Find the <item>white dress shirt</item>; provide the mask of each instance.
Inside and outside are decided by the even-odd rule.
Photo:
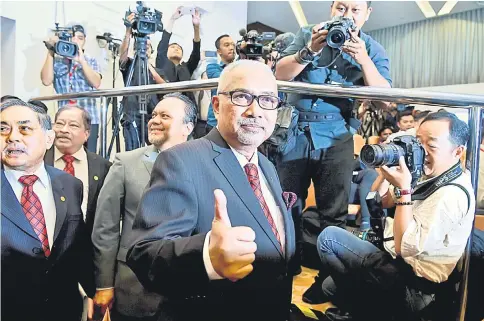
[[[259,165],[257,150],[249,161],[257,166],[263,196],[273,219],[280,237],[281,244],[283,251],[285,248],[285,239],[284,218],[280,209],[268,185],[268,182]],[[204,263],[209,279],[212,280],[223,279],[214,269],[209,256],[209,252],[208,248],[211,231],[206,236],[203,249],[203,257]],[[246,157],[238,152],[230,146],[231,149],[245,173],[244,166],[249,163]]]
[[[53,192],[52,190],[50,178],[46,170],[43,161],[41,165],[33,174],[40,178],[33,184],[33,191],[38,197],[42,205],[46,226],[49,245],[50,248],[52,248],[56,217],[56,210]],[[20,176],[29,175],[24,172],[11,169],[7,166],[5,166],[5,175],[13,190],[19,203],[21,202],[21,197],[24,185],[19,182]]]
[[[472,229],[475,206],[474,194],[469,174],[465,172],[452,182],[462,185],[470,195],[470,203],[468,207],[468,199],[463,190],[455,185],[448,185],[440,188],[424,200],[415,200],[412,209],[413,218],[405,231],[401,241],[401,255],[407,264],[411,265],[416,275],[437,283],[446,281],[464,252],[467,241]],[[393,237],[393,219],[387,216],[384,232],[384,238]],[[396,259],[395,244],[393,240],[384,243],[384,248]],[[392,198],[396,201],[393,188],[391,186],[390,191]],[[428,180],[417,185],[427,182]]]
[[[83,185],[83,198],[81,207],[83,214],[84,221],[86,220],[86,216],[87,206],[89,191],[89,177],[88,168],[87,153],[82,146],[77,152],[72,155],[74,157],[73,168],[74,166],[75,177],[82,181]],[[63,171],[67,163],[61,158],[64,156],[54,145],[54,167]]]

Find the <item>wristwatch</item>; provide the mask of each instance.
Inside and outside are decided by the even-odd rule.
[[[306,46],[300,50],[296,56],[296,60],[300,63],[303,64],[307,64],[312,62],[315,56],[311,50]]]
[[[397,198],[399,198],[404,195],[411,195],[413,193],[413,189],[402,189],[395,187],[394,191],[396,199]]]

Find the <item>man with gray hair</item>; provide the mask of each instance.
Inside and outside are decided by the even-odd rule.
[[[92,260],[90,253],[89,240],[82,217],[81,205],[83,192],[81,181],[76,178],[50,166],[46,166],[43,161],[45,151],[52,146],[54,139],[50,118],[42,108],[18,99],[12,99],[0,104],[1,131],[1,156],[2,160],[1,177],[1,263],[2,275],[1,320],[20,320],[59,321],[80,319],[83,305],[78,289],[79,282],[91,298],[94,294]],[[87,315],[93,314],[91,309]]]
[[[195,104],[187,97],[179,93],[172,93],[164,96],[154,109],[151,118],[148,123],[148,140],[152,145],[122,153],[116,154],[114,162],[106,178],[104,186],[99,194],[97,211],[95,217],[92,239],[94,246],[94,257],[97,292],[94,298],[95,304],[100,307],[103,315],[106,309],[111,308],[115,297],[112,313],[112,320],[152,320],[160,301],[160,295],[145,290],[131,270],[126,264],[126,253],[128,249],[133,222],[144,188],[148,183],[154,162],[160,152],[186,141],[195,126],[197,111]]]
[[[163,295],[164,299],[158,308],[159,320],[288,320],[292,289],[291,263],[295,248],[293,220],[287,211],[293,201],[292,195],[283,193],[274,166],[256,148],[273,133],[280,101],[277,95],[277,84],[271,71],[264,63],[248,60],[241,60],[227,66],[221,74],[217,94],[213,99],[213,108],[219,124],[205,137],[176,146],[161,153],[154,164],[150,181],[141,199],[133,226],[131,241],[127,255],[127,262],[145,288]]]

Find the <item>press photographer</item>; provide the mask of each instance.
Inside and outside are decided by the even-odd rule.
[[[277,166],[283,189],[297,194],[298,202],[293,209],[293,219],[299,222],[311,179],[314,183],[316,202],[321,232],[328,226],[344,227],[347,214],[354,153],[353,134],[359,127],[359,122],[352,118],[353,100],[344,98],[332,98],[298,94],[289,94],[288,103],[295,106],[299,113],[298,125],[294,130],[297,136],[295,147],[278,157]],[[370,16],[372,10],[370,1],[334,1],[331,5],[331,20],[314,25],[303,26],[298,32],[292,44],[285,50],[276,66],[276,76],[278,80],[291,80],[315,84],[333,84],[365,86],[390,87],[389,61],[383,47],[361,29]],[[321,278],[316,278],[315,283],[303,294],[303,300],[308,303],[322,303]],[[296,243],[301,244],[301,238]]]
[[[430,113],[423,121],[417,132],[417,137],[425,153],[424,161],[417,161],[420,147],[417,141],[407,141],[408,147],[404,149],[396,167],[380,166],[383,178],[378,184],[378,192],[382,197],[382,204],[385,208],[396,207],[394,218],[387,217],[384,222],[383,245],[380,249],[370,242],[362,240],[345,230],[333,227],[326,228],[318,237],[318,249],[322,264],[322,269],[329,277],[323,283],[323,294],[337,305],[341,310],[330,310],[330,314],[341,316],[349,313],[359,320],[413,320],[424,315],[432,316],[431,320],[446,320],[453,317],[453,301],[456,297],[455,284],[459,273],[454,270],[463,253],[472,228],[475,205],[474,194],[469,174],[462,170],[460,161],[469,137],[469,127],[453,114],[445,112]],[[408,169],[421,167],[417,163],[423,163],[423,179],[413,189],[413,183],[419,176],[417,172]],[[377,166],[394,162],[394,156],[387,154],[383,162],[368,162]],[[381,210],[374,206],[372,215]],[[408,155],[412,149],[414,156]]]
[[[148,142],[148,135],[147,126],[150,116],[145,117],[145,123],[142,124],[141,115],[139,109],[139,96],[132,95],[124,97],[122,102],[123,106],[123,113],[121,122],[123,127],[123,134],[125,142],[125,150],[128,151],[141,147],[142,136],[141,135],[141,126],[144,126],[145,132],[144,142]],[[129,47],[132,40],[134,41],[133,34],[133,23],[137,14],[133,12],[126,17],[128,24],[124,38],[120,48],[120,69],[123,75],[125,86],[128,85],[129,72],[133,67],[133,75],[131,80],[129,86],[140,86],[138,76],[140,72],[145,73],[146,71],[141,71],[140,68],[144,68],[139,62],[135,62],[129,54]],[[148,84],[160,84],[165,83],[163,70],[155,67],[149,62],[153,52],[151,40],[146,39],[146,50],[148,74]],[[146,97],[147,103],[147,115],[150,115],[159,101],[157,94],[153,94]]]
[[[53,83],[56,93],[61,94],[96,90],[101,85],[101,70],[98,63],[95,58],[85,54],[84,49],[86,38],[86,34],[84,28],[80,25],[75,25],[71,28],[66,28],[53,37],[46,41],[47,54],[45,62],[41,72],[41,78],[43,85],[49,86]],[[99,129],[100,116],[95,98],[86,98],[75,100],[64,100],[58,102],[58,107],[61,108],[70,103],[75,104],[87,110],[90,115],[92,120],[90,136],[87,142],[87,147],[89,151],[96,152]],[[59,35],[63,38],[59,40]]]
[[[162,38],[157,48],[156,67],[163,70],[166,76],[166,80],[170,82],[189,81],[193,73],[197,67],[200,60],[200,44],[201,46],[200,32],[201,14],[196,8],[191,11],[194,34],[192,51],[189,60],[186,62],[182,62],[183,56],[183,48],[177,43],[170,43],[173,27],[176,21],[183,15],[182,11],[183,7],[178,7],[169,20],[163,32]],[[196,102],[192,92],[183,93],[190,98],[195,104]]]

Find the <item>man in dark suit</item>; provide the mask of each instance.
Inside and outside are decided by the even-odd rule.
[[[226,67],[221,76],[218,88],[218,96],[213,97],[213,105],[219,125],[203,138],[175,146],[161,153],[154,165],[149,183],[140,203],[132,232],[133,244],[127,254],[127,262],[146,289],[162,294],[165,299],[159,306],[159,320],[288,320],[292,288],[291,262],[295,248],[293,221],[288,212],[275,168],[263,155],[257,152],[257,147],[273,132],[279,103],[276,81],[269,68],[260,62],[242,60]]]
[[[94,293],[94,284],[92,262],[89,258],[89,240],[82,217],[81,205],[83,192],[81,181],[52,167],[44,165],[43,158],[46,150],[51,147],[54,139],[50,118],[41,108],[19,100],[11,100],[0,104],[2,165],[1,174],[1,268],[2,280],[1,317],[2,321],[12,320],[51,321],[74,321],[80,319],[83,306],[77,283],[81,284],[91,298]]]
[[[182,16],[182,7],[178,7],[174,14],[173,14],[163,30],[162,38],[157,47],[156,68],[162,69],[165,76],[165,80],[169,82],[189,81],[194,71],[198,66],[200,59],[200,47],[201,43],[200,34],[200,25],[201,15],[196,8],[192,15],[192,21],[194,30],[193,47],[189,60],[186,62],[182,62],[183,56],[183,49],[180,44],[174,43],[170,43],[170,39],[172,35],[173,26],[176,20]],[[195,98],[192,92],[183,93],[190,98],[196,104]]]
[[[53,129],[56,136],[53,147],[47,151],[44,158],[44,162],[48,165],[53,166],[70,174],[76,177],[82,181],[84,189],[82,208],[88,232],[91,235],[98,196],[110,167],[111,163],[107,160],[94,153],[88,151],[83,145],[88,139],[90,132],[91,117],[86,110],[76,105],[70,105],[58,110],[55,116]]]
[[[179,93],[166,94],[163,100],[154,108],[151,119],[148,123],[148,139],[152,145],[117,154],[99,196],[92,237],[94,248],[94,256],[96,283],[97,290],[94,299],[94,304],[101,306],[103,312],[111,305],[114,298],[114,308],[111,314],[112,321],[129,320],[153,320],[161,299],[159,295],[145,290],[135,275],[126,264],[126,255],[129,245],[132,226],[142,194],[149,181],[154,162],[160,152],[186,141],[193,130],[196,119],[197,109],[193,102],[187,97]]]

